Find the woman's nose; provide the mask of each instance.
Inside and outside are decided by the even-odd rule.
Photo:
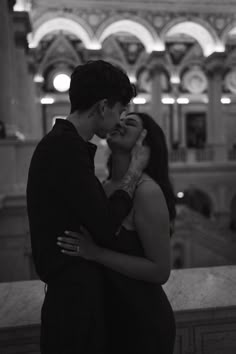
[[[119,123],[120,127],[124,128],[125,126],[125,120],[124,119],[120,119]]]

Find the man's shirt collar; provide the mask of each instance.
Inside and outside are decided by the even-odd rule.
[[[56,120],[56,124],[62,125],[70,130],[73,130],[78,136],[83,143],[86,144],[88,149],[90,158],[93,160],[94,160],[97,148],[98,147],[94,144],[93,143],[84,141],[84,140],[79,134],[74,125],[69,121],[67,119],[57,118]]]

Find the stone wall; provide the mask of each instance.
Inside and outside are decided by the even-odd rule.
[[[204,268],[173,271],[168,282],[164,285],[165,290],[174,310],[177,324],[177,335],[175,349],[175,354],[235,354],[236,350],[236,285],[235,281],[236,273],[236,266],[226,267]],[[4,354],[16,353],[39,354],[39,332],[40,310],[42,304],[44,293],[44,285],[39,281],[29,281],[27,282],[5,283],[0,284],[0,352]]]

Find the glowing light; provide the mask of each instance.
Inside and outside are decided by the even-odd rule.
[[[146,98],[142,97],[136,97],[134,98],[133,99],[133,103],[136,104],[146,104],[147,100],[146,102]]]
[[[181,97],[177,98],[177,103],[180,104],[188,104],[189,103],[189,99],[186,97]]]
[[[173,74],[170,79],[171,83],[174,84],[179,84],[180,82],[180,78],[177,74]]]
[[[39,83],[45,82],[44,81],[44,79],[42,75],[37,74],[36,76],[35,74],[34,81],[34,82]]]
[[[97,41],[91,41],[91,42],[87,44],[87,49],[94,50],[100,50],[102,48],[101,44]]]
[[[177,197],[181,199],[182,198],[184,197],[184,193],[182,192],[178,192],[177,195]]]
[[[40,102],[42,103],[40,104],[53,104],[55,102],[54,98],[50,97],[42,97]]]
[[[231,99],[228,97],[222,97],[221,99],[221,103],[224,104],[230,104],[231,103]]]
[[[137,82],[136,77],[134,75],[130,75],[129,78],[130,82],[134,84]]]
[[[70,78],[67,74],[63,73],[61,73],[56,75],[53,81],[53,85],[56,90],[60,92],[64,92],[68,91],[68,90],[70,86]]]
[[[155,51],[160,52],[164,52],[165,50],[165,44],[162,42],[160,41],[155,43],[151,46],[150,47],[149,49],[148,47],[149,52]]]
[[[17,0],[15,6],[14,4],[13,10],[16,12],[25,12],[25,11],[29,12],[31,8],[29,1],[23,0]]]
[[[175,99],[171,97],[166,97],[162,98],[162,103],[165,104],[174,104],[175,103]]]
[[[225,50],[225,45],[223,43],[219,43],[215,45],[215,52],[224,52]]]

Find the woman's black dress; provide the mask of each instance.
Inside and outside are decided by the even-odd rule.
[[[132,279],[117,272],[107,270],[106,312],[108,328],[109,332],[110,354],[172,354],[174,349],[175,333],[175,321],[172,309],[165,293],[159,284]],[[132,230],[128,230],[122,225],[119,235],[116,238],[114,250],[135,256],[144,257],[144,252],[136,231]]]

